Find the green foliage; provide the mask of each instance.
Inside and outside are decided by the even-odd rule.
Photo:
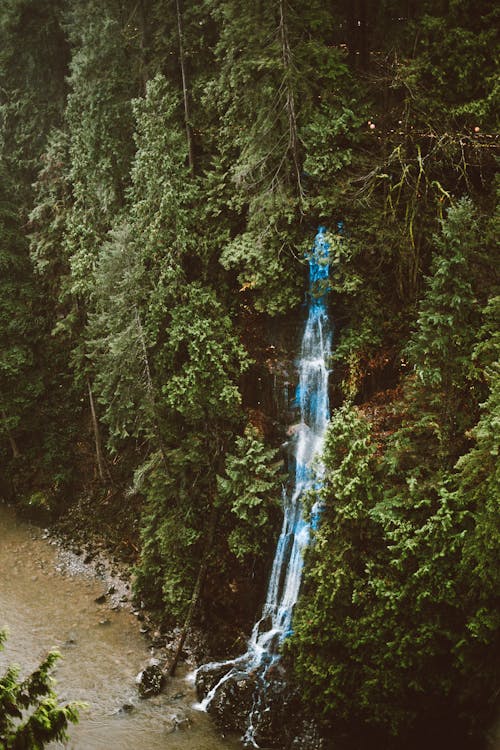
[[[31,184],[38,169],[38,160],[44,149],[45,141],[50,128],[59,125],[63,117],[65,85],[69,52],[62,27],[62,1],[40,0],[7,0],[2,6],[0,13],[0,158],[3,168],[16,177],[12,187],[13,193],[25,208],[30,194]]]
[[[239,376],[249,363],[248,356],[232,330],[232,323],[212,291],[195,283],[186,285],[179,295],[179,304],[172,310],[161,360],[166,376],[161,389],[166,405],[192,423],[238,419],[241,399],[237,384]]]
[[[136,130],[134,136],[137,149],[131,170],[132,184],[128,194],[132,222],[143,257],[151,271],[158,279],[162,295],[172,293],[183,280],[183,263],[188,255],[196,253],[196,228],[193,208],[199,198],[196,186],[189,178],[189,172],[186,164],[187,152],[185,137],[177,121],[177,114],[180,103],[178,94],[160,73],[147,83],[145,97],[133,101]]]
[[[36,272],[42,277],[60,318],[62,313],[68,312],[69,301],[70,270],[64,243],[68,213],[72,204],[68,167],[69,158],[67,134],[63,131],[54,129],[49,135],[45,151],[41,158],[42,166],[38,174],[37,180],[34,184],[34,206],[29,216],[30,228],[30,256]]]
[[[245,430],[244,435],[236,438],[234,450],[226,455],[224,474],[217,477],[218,501],[224,508],[228,508],[234,517],[233,523],[234,527],[228,536],[228,545],[230,550],[240,562],[246,562],[265,553],[268,546],[274,535],[273,515],[278,503],[280,491],[279,478],[280,462],[276,461],[277,451],[266,447],[254,427],[248,426]]]
[[[295,622],[295,634],[289,646],[303,691],[335,736],[358,737],[359,747],[365,747],[368,734],[382,731],[386,747],[396,746],[419,731],[423,715],[437,737],[453,722],[458,722],[459,732],[480,735],[493,717],[496,679],[494,665],[498,657],[498,612],[494,590],[499,582],[486,571],[498,549],[498,490],[498,477],[487,468],[478,475],[475,469],[478,450],[499,450],[491,444],[492,432],[458,463],[458,475],[434,474],[434,491],[428,495],[425,487],[410,483],[396,494],[369,434],[369,425],[354,408],[344,407],[336,412],[327,433],[324,452],[325,482],[310,501],[320,500],[324,507],[322,521],[307,559],[305,586]],[[479,498],[485,490],[492,493],[484,505]]]
[[[203,545],[206,524],[214,494],[214,475],[213,462],[217,457],[217,441],[210,443],[206,435],[192,432],[184,436],[181,442],[175,432],[165,450],[165,461],[159,453],[153,454],[145,464],[135,472],[135,489],[146,496],[146,506],[142,521],[142,542],[141,558],[137,570],[136,589],[149,605],[161,610],[165,618],[173,622],[185,616],[192,592]]]
[[[130,227],[124,225],[111,233],[109,239],[102,248],[96,274],[96,283],[93,295],[95,312],[90,315],[87,346],[90,359],[96,368],[95,388],[100,402],[104,405],[103,420],[110,426],[110,443],[116,447],[119,441],[129,436],[153,435],[154,413],[155,409],[152,385],[148,378],[149,359],[148,354],[149,345],[141,321],[140,305],[144,292],[144,271],[132,240]]]
[[[73,203],[68,214],[65,241],[71,269],[71,292],[86,300],[91,290],[99,249],[116,213],[121,207],[132,154],[132,117],[131,98],[134,92],[134,50],[117,43],[121,35],[121,19],[115,3],[87,0],[71,8],[68,18],[68,30],[72,51],[68,83],[70,88],[65,113],[66,126],[69,136],[70,167],[68,172],[72,187]]]
[[[361,747],[373,731],[405,738],[421,717],[456,716],[464,732],[489,716],[496,654],[498,390],[494,183],[498,85],[495,67],[498,10],[491,0],[396,2],[206,0],[182,4],[184,60],[181,72],[176,5],[172,0],[83,0],[77,3],[5,0],[0,11],[0,167],[8,176],[0,202],[0,455],[17,496],[54,506],[73,479],[78,493],[100,434],[84,407],[91,386],[109,449],[114,450],[113,481],[131,481],[143,505],[137,591],[173,621],[185,615],[202,559],[208,562],[207,591],[229,620],[241,608],[246,569],[262,570],[276,524],[277,477],[274,455],[254,432],[243,431],[245,404],[239,381],[249,362],[246,345],[264,367],[270,318],[297,308],[303,298],[305,259],[318,223],[328,226],[331,252],[329,290],[336,345],[332,366],[333,392],[365,406],[341,408],[330,427],[325,448],[326,477],[318,497],[326,508],[307,560],[304,596],[292,650],[308,702],[349,746]],[[189,166],[187,132],[192,136],[194,169]],[[202,617],[215,608],[201,594]],[[362,411],[373,416],[372,435]]]
[[[19,680],[19,668],[10,666],[0,679],[0,750],[40,750],[53,741],[66,741],[68,737],[67,729],[69,724],[78,722],[79,709],[83,708],[82,704],[72,703],[61,704],[53,688],[50,673],[59,657],[58,652],[51,652],[31,675],[23,680]],[[5,639],[5,633],[0,630],[0,649],[2,649]]]
[[[1,421],[0,432],[3,441],[10,439],[14,454],[16,453],[14,433],[20,428],[22,433],[27,430],[26,418],[34,403],[42,391],[42,374],[35,366],[35,353],[41,334],[41,326],[34,316],[37,308],[37,294],[33,281],[26,243],[21,231],[19,218],[10,202],[6,198],[6,179],[4,173],[0,201],[0,416]]]
[[[472,354],[475,333],[479,325],[480,313],[474,288],[475,272],[480,244],[478,227],[471,202],[464,199],[449,209],[447,217],[441,224],[442,233],[435,238],[437,250],[431,267],[431,271],[420,307],[415,330],[410,339],[405,352],[415,375],[406,384],[407,407],[410,417],[407,425],[394,436],[395,446],[399,441],[404,463],[407,467],[412,460],[419,476],[423,476],[419,466],[422,454],[428,454],[430,445],[434,446],[435,458],[445,467],[451,468],[461,451],[465,430],[473,424],[476,414],[474,403],[464,408],[474,386]],[[434,464],[426,460],[427,469]]]

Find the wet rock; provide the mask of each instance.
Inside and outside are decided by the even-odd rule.
[[[141,698],[146,698],[160,693],[163,687],[164,681],[164,676],[160,664],[157,660],[150,660],[155,663],[151,663],[136,676],[136,682],[138,686],[139,694]]]
[[[197,671],[195,681],[197,697],[199,701],[203,700],[211,689],[218,683],[221,678],[231,670],[232,664],[207,663],[209,664],[202,665]]]
[[[131,703],[126,702],[122,705],[119,710],[120,713],[128,713],[132,712],[135,708],[135,706]]]
[[[200,701],[216,686],[215,694],[208,703],[207,711],[222,732],[237,732],[244,735],[244,747],[249,748],[261,747],[270,750],[327,750],[326,739],[321,736],[317,725],[305,716],[299,688],[289,680],[286,668],[281,660],[264,670],[260,668],[247,672],[237,668],[231,663],[224,665],[213,663],[200,668],[196,676],[197,695]]]
[[[265,690],[261,689],[252,715],[253,737],[258,746],[274,748],[283,747],[296,733],[296,721],[300,713],[301,706],[299,696],[285,681],[274,679],[267,684]]]
[[[247,725],[247,720],[253,704],[256,685],[255,678],[244,672],[235,672],[221,684],[207,708],[207,712],[212,716],[222,732],[245,732]]]

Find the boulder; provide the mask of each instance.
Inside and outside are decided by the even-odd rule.
[[[207,708],[207,713],[213,717],[215,722],[222,732],[244,732],[247,727],[248,717],[253,706],[256,684],[255,678],[245,672],[236,671],[220,685]]]
[[[136,677],[136,681],[138,688],[139,694],[141,698],[146,698],[160,693],[163,687],[164,681],[164,675],[159,662],[156,660],[150,660],[154,663],[151,663],[140,672]]]
[[[203,700],[212,688],[231,670],[233,666],[232,662],[228,663],[208,663],[203,665],[197,670],[195,683],[196,687],[197,697],[199,701]]]

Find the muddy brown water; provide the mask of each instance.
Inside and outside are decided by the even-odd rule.
[[[63,553],[46,539],[40,529],[18,520],[10,509],[0,505],[0,629],[8,629],[5,651],[0,652],[0,674],[9,663],[19,663],[22,677],[27,675],[51,649],[55,648],[64,656],[55,669],[56,689],[61,699],[85,701],[89,707],[81,713],[80,724],[70,727],[70,739],[66,746],[71,750],[222,750],[241,750],[241,743],[235,738],[221,738],[207,715],[193,708],[196,698],[187,667],[168,683],[163,694],[146,700],[139,699],[134,677],[148,663],[151,653],[134,616],[123,608],[115,611],[94,601],[102,594],[106,584],[94,574],[72,569]],[[134,707],[129,712],[121,708],[126,704]],[[53,743],[51,748],[61,748],[61,744]]]

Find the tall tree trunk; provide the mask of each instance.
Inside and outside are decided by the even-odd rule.
[[[100,480],[106,482],[108,475],[102,449],[102,443],[99,424],[96,413],[94,399],[91,385],[89,377],[87,375],[87,383],[91,416],[94,435],[96,456]]]
[[[194,151],[193,138],[190,117],[189,94],[188,90],[186,66],[183,37],[182,13],[181,4],[181,0],[176,0],[176,8],[178,32],[179,44],[179,55],[181,71],[184,107],[186,136],[188,148],[188,156],[190,172],[194,175],[195,168]]]
[[[217,517],[217,510],[215,504],[213,504],[211,510],[204,552],[193,591],[188,610],[176,649],[173,659],[168,671],[169,676],[174,676],[180,656],[200,598],[204,582],[208,568],[209,557],[212,549],[215,532]]]
[[[7,427],[7,433],[12,452],[14,459],[20,458],[21,454],[18,447],[14,437],[10,429]],[[5,410],[2,410],[2,416],[6,424],[8,419]]]
[[[286,0],[279,0],[279,8],[280,16],[279,27],[282,56],[282,62],[284,70],[286,97],[286,109],[288,118],[289,130],[289,147],[292,157],[297,183],[299,198],[301,199],[303,195],[299,149],[299,142],[294,92],[292,82],[292,55],[290,47],[286,14]]]

